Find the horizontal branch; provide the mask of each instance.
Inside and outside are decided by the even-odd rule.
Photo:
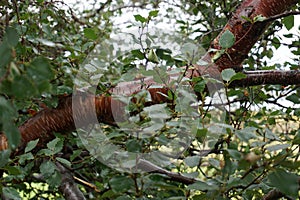
[[[169,177],[170,179],[170,180],[178,182],[185,184],[191,184],[196,182],[198,180],[184,176],[178,173],[171,172],[155,165],[147,160],[142,159],[140,160],[139,161],[137,167],[142,170],[145,171],[152,173],[157,173],[165,175]]]
[[[286,12],[276,15],[266,18],[264,21],[272,21],[285,17],[293,15],[300,15],[300,11],[290,11]]]
[[[263,85],[270,84],[275,85],[277,84],[285,86],[288,85],[296,85],[300,84],[300,71],[298,70],[281,71],[279,70],[261,70],[257,71],[247,71],[243,73],[248,77],[244,79],[236,81],[233,81],[230,86],[231,87],[243,87],[248,86]]]
[[[39,112],[31,118],[24,122],[19,128],[20,134],[21,132],[22,143],[17,151],[19,154],[28,142],[39,138],[42,145],[53,138],[53,132],[59,132],[63,133],[66,132],[73,131],[77,128],[85,126],[88,124],[94,124],[99,122],[111,125],[116,125],[116,121],[123,121],[122,117],[124,116],[125,107],[126,105],[122,102],[110,96],[103,95],[97,96],[91,94],[80,93],[64,97],[61,97],[58,107],[53,109],[47,108]],[[294,85],[300,84],[300,71],[297,70],[285,71],[270,70],[272,71],[253,71],[243,72],[248,76],[244,79],[232,82],[230,87],[242,87],[267,84]],[[169,101],[167,97],[170,89],[166,87],[156,88],[151,88],[149,87],[155,83],[151,77],[150,77],[142,83],[146,84],[141,88],[141,81],[133,81],[119,84],[119,85],[111,90],[115,94],[121,94],[127,96],[137,93],[143,90],[147,90],[151,96],[151,101],[145,103],[149,105],[161,103]],[[198,77],[202,74],[217,74],[217,72],[212,70],[216,68],[209,68],[210,71],[206,71],[200,67],[197,70],[193,69],[187,71],[186,77]],[[7,149],[8,145],[7,139],[4,134],[0,134],[0,150]]]

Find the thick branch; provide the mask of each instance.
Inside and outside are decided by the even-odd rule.
[[[235,81],[231,83],[230,87],[240,87],[251,86],[269,84],[277,84],[285,86],[288,85],[295,85],[300,84],[300,71],[298,70],[283,71],[277,70],[270,70],[264,71],[266,70],[263,70],[259,71],[253,71],[243,72],[245,73],[247,77],[243,80]]]
[[[289,200],[291,200],[291,198],[287,197],[283,193],[276,189],[272,190],[263,197],[263,200],[270,200],[279,199],[283,197],[285,197]]]
[[[156,173],[163,174],[169,177],[170,179],[170,180],[179,182],[185,184],[191,184],[196,182],[197,180],[195,179],[186,177],[178,173],[171,172],[164,169],[155,165],[152,163],[146,160],[144,160],[140,159],[137,167],[140,169],[144,171],[148,171],[151,173]]]
[[[198,66],[196,70],[191,69],[185,74],[187,78],[198,77],[204,74],[208,74],[212,77],[218,77],[219,73],[222,69],[240,65],[254,44],[259,38],[269,23],[263,22],[255,23],[251,23],[241,18],[244,16],[252,19],[256,16],[261,15],[268,18],[282,13],[290,7],[298,2],[298,0],[245,0],[233,15],[217,38],[211,44],[211,49],[220,49],[219,42],[220,37],[224,31],[229,30],[235,35],[236,41],[233,47],[229,48],[226,54],[222,55],[215,63],[211,63],[214,52],[210,51],[202,58],[210,63],[209,67],[202,66]],[[65,132],[75,129],[74,120],[79,122],[83,126],[87,123],[98,123],[90,120],[95,118],[95,112],[99,121],[113,125],[115,121],[114,117],[122,115],[112,115],[121,112],[124,104],[109,97],[100,96],[95,99],[89,95],[77,95],[77,100],[73,99],[79,102],[72,105],[72,98],[68,97],[60,101],[58,108],[54,109],[45,109],[30,119],[23,123],[19,128],[22,138],[22,148],[28,141],[40,138],[42,144],[53,136],[53,132]],[[126,83],[117,87],[118,88],[113,90],[120,94],[132,94],[141,90],[140,85],[131,85]],[[162,89],[149,89],[152,99],[152,103],[159,103],[167,99],[160,93],[166,94],[167,88]],[[262,82],[265,83],[271,82],[266,77],[262,78],[255,78],[250,73],[247,79],[243,81],[243,85],[248,85],[252,83],[258,84]],[[4,138],[2,134],[0,144],[0,149],[7,148],[5,136]],[[276,75],[274,80],[283,81],[282,75]],[[289,75],[293,76],[293,73]],[[96,109],[95,107],[96,100]]]
[[[53,132],[66,132],[75,130],[75,125],[74,120],[79,123],[76,123],[77,128],[88,124],[101,122],[112,125],[116,125],[116,121],[123,121],[124,109],[125,104],[110,96],[94,96],[90,94],[79,93],[72,96],[62,97],[58,107],[54,109],[45,109],[23,123],[19,128],[22,138],[22,144],[19,150],[23,149],[27,142],[34,140],[39,138],[41,143],[45,143],[53,138]],[[300,71],[296,70],[286,71],[249,71],[244,73],[248,76],[245,79],[232,82],[231,87],[241,87],[268,84],[278,84],[283,85],[300,84]],[[131,81],[133,82],[122,83],[117,87],[111,90],[114,94],[125,94],[129,95],[138,92],[142,90],[140,81]],[[168,88],[152,88],[148,90],[152,98],[152,102],[145,102],[151,105],[152,104],[167,102],[168,100],[164,95],[168,95]],[[0,149],[6,149],[8,146],[6,138],[3,134],[0,134]],[[144,81],[147,87],[155,83],[152,78],[149,78]],[[191,76],[201,76],[198,71],[194,72],[191,70],[187,73]],[[94,120],[98,118],[98,122]]]
[[[291,12],[286,12],[276,15],[270,17],[263,21],[272,21],[285,17],[293,15],[300,15],[300,11],[289,11]]]
[[[222,55],[220,58],[215,61],[215,63],[218,67],[220,71],[224,69],[229,68],[233,66],[238,66],[242,67],[241,64],[247,56],[250,50],[273,20],[267,20],[274,16],[278,17],[278,15],[282,13],[290,7],[298,3],[298,0],[246,0],[242,2],[242,3],[225,26],[217,38],[213,41],[211,45],[211,49],[221,49],[219,42],[220,36],[227,30],[231,31],[234,35],[236,40],[234,45],[231,48],[227,49],[227,53]],[[264,22],[254,22],[252,23],[242,18],[245,17],[253,21],[256,16],[261,16],[267,18]],[[217,52],[213,51],[208,51],[204,58],[207,61],[211,60]]]

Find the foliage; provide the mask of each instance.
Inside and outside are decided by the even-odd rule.
[[[191,67],[195,63],[206,64],[200,57],[225,24],[240,1],[177,1],[168,3],[161,1],[132,1],[128,4],[122,1],[109,1],[92,4],[85,9],[58,1],[37,0],[39,1],[6,1],[0,3],[0,34],[1,38],[0,51],[0,130],[9,138],[10,150],[0,151],[0,191],[9,199],[64,199],[59,189],[62,179],[62,175],[55,164],[61,163],[72,172],[86,197],[94,199],[260,199],[274,188],[291,198],[298,198],[300,159],[299,161],[300,141],[299,121],[300,113],[300,86],[264,85],[232,89],[228,87],[232,81],[242,79],[245,75],[236,72],[232,69],[224,70],[221,75],[224,82],[221,101],[214,101],[214,94],[207,94],[204,89],[206,84],[220,82],[206,77],[192,79],[195,91],[202,99],[196,99],[194,94],[184,87],[186,81],[182,77],[173,81],[167,82],[167,70],[173,68],[176,72],[185,73],[183,66]],[[128,113],[132,113],[129,124],[122,124],[123,129],[100,124],[104,136],[95,130],[94,146],[101,147],[107,139],[115,146],[132,153],[144,153],[174,144],[174,136],[182,139],[176,145],[185,140],[184,133],[188,132],[193,139],[172,164],[163,167],[169,171],[178,172],[187,177],[198,179],[195,183],[188,185],[168,179],[163,173],[131,173],[117,170],[105,165],[87,150],[84,139],[77,132],[69,133],[55,133],[55,138],[42,147],[38,147],[38,141],[28,142],[24,154],[9,158],[10,152],[20,143],[20,136],[17,127],[37,112],[47,107],[56,107],[60,96],[72,93],[82,66],[88,75],[103,74],[96,86],[97,94],[104,93],[111,87],[122,81],[129,81],[141,77],[152,77],[158,83],[169,87],[180,86],[182,90],[174,90],[168,94],[167,98],[173,101],[180,99],[180,106],[167,104],[144,106],[145,99],[149,98],[149,94],[141,92],[122,100],[127,101],[134,98],[136,103],[127,105]],[[275,34],[285,26],[288,30],[294,27],[294,16],[289,16],[274,22],[253,49],[243,65],[245,70],[264,69],[299,69],[299,43],[300,35],[286,34],[281,37]],[[98,45],[119,32],[133,27],[139,30],[138,35],[132,35],[137,47],[124,54],[116,52],[114,47],[108,45],[106,51],[101,54],[99,59],[107,68],[82,64]],[[273,57],[273,51],[284,45],[288,46],[295,58],[291,61],[270,64],[269,59]],[[161,33],[157,36],[149,31],[153,26],[162,22],[166,24],[173,21],[176,34]],[[226,53],[226,49],[232,46],[235,40],[232,33],[227,31],[220,38],[221,53]],[[163,41],[160,36],[165,38],[171,36],[182,51],[177,51],[162,45]],[[132,12],[131,16],[134,21],[129,23],[118,23],[124,13]],[[106,146],[100,149],[105,156],[112,152],[111,146]],[[190,106],[190,102],[197,102],[197,114]],[[141,135],[137,137],[127,130],[139,130]],[[185,114],[195,112],[195,116],[185,119]],[[114,53],[117,55],[112,63],[109,56]],[[282,40],[288,37],[292,43],[286,44]],[[136,163],[127,163],[129,169]],[[92,77],[89,83],[94,87]]]

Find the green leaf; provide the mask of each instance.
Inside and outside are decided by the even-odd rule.
[[[51,87],[50,81],[54,78],[54,74],[52,70],[52,66],[49,62],[49,60],[43,57],[38,57],[33,60],[30,64],[27,69],[27,72],[28,76],[22,76],[19,78],[24,80],[20,83],[21,85],[23,81],[26,86],[26,90],[24,86],[20,86],[18,91],[15,87],[15,92],[17,93],[19,97],[23,95],[24,97],[28,96],[28,97],[45,92],[49,91]],[[28,86],[31,85],[33,86]],[[23,92],[24,94],[21,93]]]
[[[248,22],[252,23],[252,22],[251,18],[245,16],[241,16],[241,18]]]
[[[0,168],[4,167],[9,161],[9,159],[11,151],[9,150],[4,150],[0,151]]]
[[[289,15],[291,16],[284,17],[282,20],[283,23],[287,30],[289,30],[293,28],[294,26],[294,15]]]
[[[233,69],[229,68],[230,69],[226,69],[221,72],[222,78],[223,80],[228,82],[229,81],[230,81],[233,76],[237,74],[236,73]]]
[[[25,75],[23,76],[16,76],[13,81],[5,81],[2,86],[2,90],[11,95],[19,99],[23,99],[31,97],[37,94],[37,90],[34,84],[31,79],[27,76]]]
[[[2,189],[2,193],[6,195],[4,196],[8,199],[15,200],[21,200],[20,194],[19,193],[15,188],[9,187],[3,187]]]
[[[145,43],[146,41],[146,43],[148,49],[150,47],[152,42],[151,41],[149,38],[146,38]]]
[[[49,149],[41,149],[38,153],[38,155],[43,155],[50,156],[54,154],[53,151],[52,151]]]
[[[1,69],[7,65],[10,64],[8,63],[12,60],[11,47],[10,49],[6,43],[2,43],[0,46],[0,56],[1,60],[0,65],[0,69]],[[1,73],[0,75],[2,75]]]
[[[181,50],[181,52],[186,58],[190,58],[195,56],[198,52],[198,46],[192,43],[189,42],[184,44],[183,45],[180,50]]]
[[[298,130],[296,135],[295,136],[293,140],[293,144],[300,144],[300,130]]]
[[[225,49],[228,48],[230,48],[232,45],[233,47],[233,45],[235,41],[235,37],[232,32],[231,32],[228,30],[226,30],[220,37],[219,42],[220,46]]]
[[[71,165],[71,162],[63,158],[59,157],[57,157],[56,160],[65,165],[69,167],[71,167],[72,163]]]
[[[296,108],[294,112],[295,116],[298,116],[299,118],[300,114],[300,108]]]
[[[220,161],[216,159],[212,158],[211,159],[210,157],[208,161],[210,165],[217,169],[220,169]]]
[[[231,157],[237,160],[240,160],[242,157],[242,153],[239,152],[239,151],[232,149],[228,149],[226,150]]]
[[[4,97],[0,96],[0,126],[2,129],[2,130],[6,136],[7,137],[9,146],[14,149],[15,148],[19,145],[20,139],[20,134],[18,129],[14,122],[15,116],[16,116],[16,112],[14,108]]]
[[[78,149],[74,151],[73,152],[73,153],[70,158],[71,162],[72,161],[76,158],[82,153],[82,149]]]
[[[275,187],[283,193],[287,195],[296,199],[298,196],[299,182],[298,184],[299,178],[300,177],[295,174],[288,172],[283,169],[277,169],[275,172],[271,173],[268,177],[268,179],[271,185]]]
[[[47,162],[43,162],[40,166],[40,171],[43,175],[46,179],[47,178],[53,175],[56,169],[56,165],[51,161],[45,161]]]
[[[121,193],[126,192],[132,188],[133,188],[134,184],[134,181],[128,177],[124,176],[115,176],[111,179],[110,179],[109,183],[112,189],[115,193]]]
[[[19,38],[19,36],[17,32],[14,28],[8,27],[3,37],[3,40],[0,46],[0,56],[1,60],[0,65],[0,69],[5,66],[9,64],[13,57],[12,54],[12,49],[17,45]],[[2,76],[1,72],[0,75],[1,76]]]
[[[202,93],[204,90],[206,86],[206,82],[204,80],[197,82],[194,86],[194,91],[200,93]]]
[[[21,140],[20,132],[19,131],[15,124],[14,125],[13,121],[7,121],[3,123],[5,124],[1,125],[3,126],[3,131],[4,131],[6,135],[8,140],[9,146],[13,149],[17,148]]]
[[[209,184],[211,183],[207,182],[198,181],[188,186],[187,188],[193,190],[198,190],[202,191],[209,190],[207,191],[217,190],[218,188],[218,186],[214,184]]]
[[[221,50],[215,51],[215,52],[211,60],[213,62],[215,62],[217,60],[224,54],[225,50],[223,49]]]
[[[3,38],[3,44],[4,42],[6,43],[11,47],[15,47],[17,45],[19,38],[19,36],[16,30],[17,29],[11,28],[13,27],[8,27],[6,30],[6,32]]]
[[[152,49],[151,48],[148,54],[148,60],[151,62],[155,63],[159,63],[158,57],[157,56],[154,50]]]
[[[0,118],[3,118],[0,121],[0,123],[4,121],[2,120],[6,120],[12,116],[16,115],[14,107],[2,96],[0,96]]]
[[[63,147],[63,139],[59,138],[55,138],[55,139],[47,143],[47,145],[48,149],[52,151],[54,155],[56,153],[57,153],[61,151]]]
[[[168,49],[162,49],[158,48],[157,50],[156,48],[156,53],[159,58],[165,60],[169,62],[172,62],[173,60],[173,59],[171,55],[172,51]]]
[[[150,11],[149,14],[150,17],[156,17],[158,15],[159,11],[160,10],[152,10],[154,11]]]
[[[239,72],[237,73],[231,77],[230,81],[239,80],[243,79],[247,77],[246,74]]]
[[[280,141],[280,138],[274,133],[269,129],[267,128],[265,132],[265,137],[268,139],[272,140],[276,140]]]
[[[132,140],[128,140],[126,143],[126,147],[129,152],[141,152],[142,148],[142,147],[139,141],[138,141],[134,139],[130,139]]]
[[[22,174],[21,173],[20,167],[18,166],[7,166],[4,168],[8,173],[9,175],[13,175],[14,176]]]
[[[267,150],[270,151],[276,151],[286,149],[290,147],[290,144],[277,144],[275,145],[274,145],[266,147]]]
[[[53,47],[60,46],[62,46],[51,41],[46,39],[39,38],[35,40],[39,41],[41,44],[42,44],[46,46]]]
[[[265,18],[267,17],[265,17],[261,15],[258,15],[254,17],[253,22],[261,22],[267,19]]]
[[[299,104],[300,102],[300,97],[296,94],[291,94],[293,95],[289,95],[289,96],[285,98],[288,100],[296,104]]]
[[[191,156],[186,158],[185,157],[184,162],[185,164],[190,167],[194,167],[199,165],[200,161],[200,156]]]
[[[33,154],[30,152],[31,153],[27,153],[20,155],[19,159],[19,163],[22,164],[26,163],[24,162],[28,160],[33,160],[34,158]]]
[[[132,49],[131,54],[141,60],[145,58],[144,54],[138,49],[134,50],[133,51]]]
[[[124,196],[120,196],[115,199],[116,200],[132,200],[132,198],[128,195],[122,195]]]
[[[25,150],[25,153],[27,153],[33,149],[35,148],[38,143],[39,139],[38,139],[31,141],[27,143]]]
[[[98,36],[93,28],[85,28],[84,31],[84,36],[89,39],[94,40],[95,40],[99,37]]]
[[[206,128],[202,128],[204,129],[198,129],[196,134],[196,138],[199,142],[203,143],[204,142],[208,132],[208,129]]]
[[[154,104],[156,105],[152,105],[144,108],[144,110],[152,120],[157,119],[168,119],[170,117],[166,112],[166,104]],[[159,123],[157,120],[156,123]]]
[[[250,139],[257,138],[257,134],[256,136],[255,131],[258,129],[254,127],[245,127],[244,129],[235,131],[236,136],[241,140],[247,142],[249,142]]]
[[[38,82],[47,80],[54,78],[54,74],[52,70],[52,65],[50,64],[48,59],[44,57],[37,57],[31,62],[29,68],[28,67],[27,72],[32,78],[32,79]]]
[[[272,45],[277,49],[281,46],[281,44],[280,40],[276,37],[274,37],[272,41]]]
[[[46,179],[46,181],[49,185],[50,187],[55,188],[53,187],[58,187],[61,183],[62,178],[60,173],[57,171],[55,171],[51,176]]]
[[[134,15],[135,20],[138,22],[144,23],[147,22],[147,19],[142,16],[138,14],[139,15]]]

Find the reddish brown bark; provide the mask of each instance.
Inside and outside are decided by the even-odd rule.
[[[58,107],[54,109],[44,109],[31,118],[24,122],[19,128],[22,139],[22,143],[19,149],[22,149],[27,142],[39,138],[41,144],[53,138],[53,132],[67,132],[75,129],[74,121],[79,122],[79,126],[84,126],[90,123],[97,123],[94,119],[107,124],[115,125],[116,118],[121,117],[117,120],[122,120],[122,116],[124,103],[114,99],[109,96],[99,96],[95,97],[92,95],[79,93],[74,96],[65,97],[61,99]],[[215,63],[210,63],[215,53],[210,51],[202,58],[211,64],[207,66],[197,66],[196,69],[188,69],[185,75],[187,78],[196,77],[206,74],[214,77],[218,76],[223,69],[241,65],[252,47],[259,38],[263,32],[268,26],[270,22],[259,22],[251,23],[242,19],[242,15],[252,19],[256,16],[261,15],[267,17],[279,14],[298,2],[298,0],[245,0],[240,6],[234,14],[218,37],[211,43],[211,48],[216,49],[220,49],[218,42],[221,34],[226,30],[230,30],[236,37],[236,42],[232,47],[227,50],[227,54],[223,54]],[[124,94],[130,95],[141,90],[141,86],[134,83],[123,83],[111,91]],[[168,88],[153,88],[148,90],[152,98],[152,102],[147,103],[158,103],[167,101],[166,97],[161,94],[167,94]],[[7,141],[5,136],[0,134],[0,150],[8,148]],[[150,79],[147,84],[150,85],[153,81]],[[72,106],[72,99],[73,101],[73,109]]]
[[[105,95],[97,96],[80,92],[76,94],[63,97],[60,101],[58,107],[54,109],[47,108],[39,112],[31,118],[24,122],[19,128],[22,140],[19,149],[17,149],[15,153],[20,153],[28,142],[32,140],[39,139],[39,144],[43,144],[53,138],[53,132],[67,132],[86,125],[100,122],[112,125],[116,125],[115,121],[123,121],[124,107],[126,104],[113,98],[112,96],[103,96]],[[151,95],[152,100],[151,103],[155,104],[168,101],[166,97],[161,94],[167,94],[168,89],[164,88],[153,88],[148,90]],[[0,134],[0,151],[8,148],[7,140],[4,134]],[[94,120],[98,118],[98,121]]]
[[[273,85],[277,84],[285,86],[295,84],[293,85],[297,85],[300,84],[300,71],[298,70],[282,71],[276,70],[272,70],[264,71],[266,70],[262,70],[260,71],[252,71],[244,72],[247,77],[244,79],[237,81],[232,82],[230,86],[231,87],[241,87],[259,85],[269,84],[273,84]]]
[[[249,52],[253,46],[261,36],[265,30],[270,24],[271,22],[267,20],[264,22],[258,22],[252,23],[242,18],[243,17],[249,18],[253,21],[256,16],[261,16],[267,18],[279,14],[283,12],[290,7],[298,2],[298,0],[245,0],[239,7],[225,26],[222,31],[216,39],[212,42],[211,47],[213,49],[221,49],[219,42],[220,36],[227,30],[231,31],[235,37],[235,43],[232,47],[227,50],[227,54],[223,54],[215,63],[218,67],[220,71],[227,68],[236,67],[240,66],[243,61],[247,56]],[[216,53],[208,51],[208,52],[205,56],[205,60],[210,60]]]

